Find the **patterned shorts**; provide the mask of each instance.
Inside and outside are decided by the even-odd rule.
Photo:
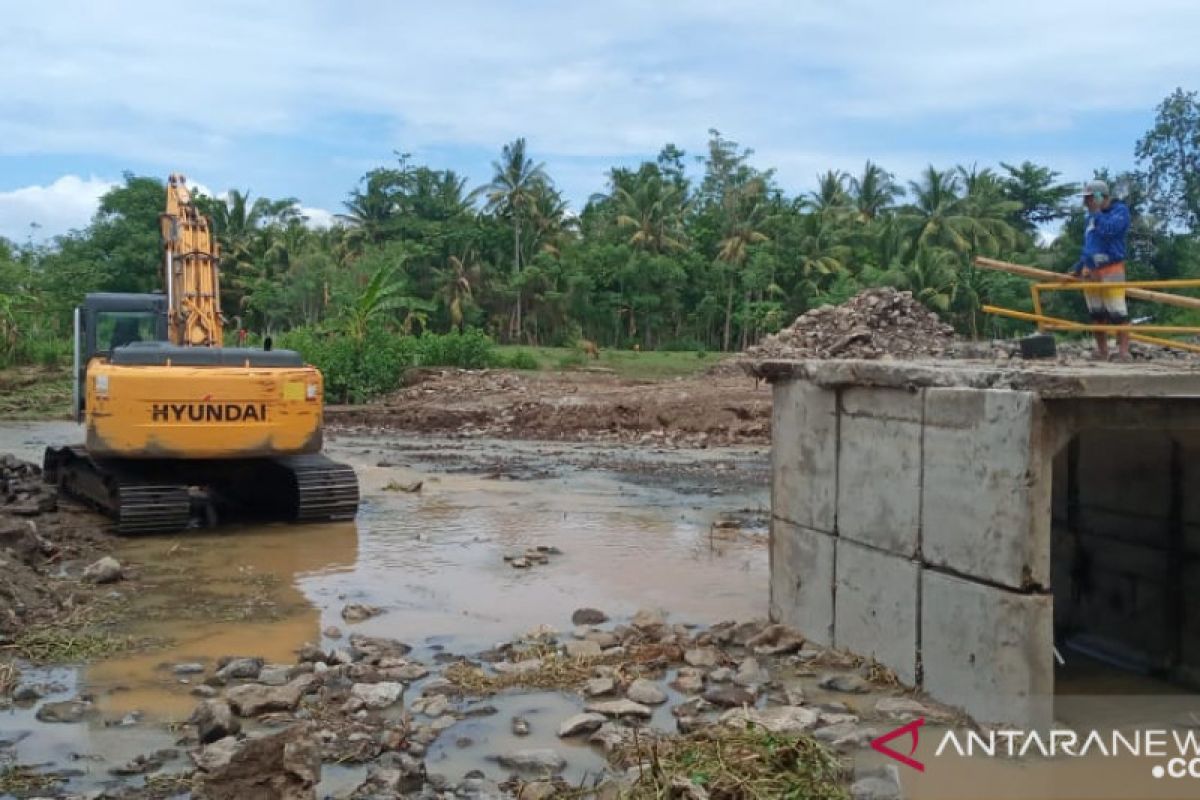
[[[1128,314],[1124,288],[1099,288],[1082,290],[1089,313],[1094,322],[1104,324],[1128,324]],[[1093,270],[1089,279],[1096,282],[1114,282],[1119,283],[1125,281],[1125,262],[1117,262],[1097,269]]]

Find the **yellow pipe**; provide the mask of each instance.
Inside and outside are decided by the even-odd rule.
[[[1124,281],[1120,282],[1092,281],[1085,280],[1081,281],[1044,283],[1036,284],[1037,288],[1043,290],[1086,290],[1090,288],[1119,289],[1126,288],[1200,288],[1200,279],[1178,279],[1180,280],[1156,281]]]
[[[982,310],[987,313],[1043,324],[1050,329],[1089,331],[1131,331],[1131,339],[1141,342],[1200,353],[1200,346],[1178,341],[1148,336],[1132,331],[1154,329],[1149,326],[1117,326],[1089,325],[1041,315],[984,305]],[[1200,332],[1200,328],[1188,328],[1186,332]],[[1169,326],[1156,326],[1160,328]]]

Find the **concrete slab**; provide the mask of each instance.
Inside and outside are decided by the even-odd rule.
[[[980,722],[1032,726],[1049,724],[1053,716],[1054,695],[1052,601],[1046,594],[1020,594],[928,570],[921,571],[923,687],[937,700],[966,709]]]
[[[785,520],[773,518],[771,524],[770,557],[771,561],[770,608],[771,619],[797,629],[810,641],[821,646],[833,645],[834,615],[834,585],[835,537],[795,525]]]
[[[926,562],[958,573],[1016,588],[1049,585],[1052,454],[1045,454],[1037,438],[1042,409],[1036,396],[1028,392],[984,391],[956,388],[934,388],[926,391],[922,487],[922,552]]]
[[[772,515],[798,525],[832,534],[836,531],[838,426],[837,393],[803,382],[797,381],[775,385],[773,393],[772,427],[777,433],[772,440]]]
[[[910,560],[858,545],[840,537],[837,541],[835,614],[836,624],[834,638],[835,646],[875,659],[893,670],[903,682],[914,686],[918,680],[918,650],[919,566]]]
[[[922,427],[920,422],[842,415],[838,460],[838,535],[908,558],[914,557],[918,552],[921,517],[921,465]]]
[[[923,392],[919,390],[849,387],[841,392],[841,413],[855,416],[866,416],[881,419],[890,419],[917,422],[922,420],[924,408]]]

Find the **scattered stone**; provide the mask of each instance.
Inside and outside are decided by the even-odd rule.
[[[76,699],[66,701],[45,703],[37,711],[35,715],[37,720],[47,723],[76,723],[82,721],[92,710],[92,705],[85,701]]]
[[[779,655],[797,652],[803,647],[805,640],[801,634],[785,625],[777,624],[772,624],[763,629],[761,633],[751,638],[746,642],[746,646],[750,648],[756,653],[766,655]]]
[[[161,769],[165,762],[177,758],[179,754],[178,750],[167,748],[152,753],[139,755],[124,765],[110,768],[109,773],[116,776],[130,776],[147,774]]]
[[[837,724],[825,725],[816,729],[813,733],[814,738],[839,750],[846,750],[862,748],[869,745],[871,741],[880,735],[875,728],[861,728],[853,722],[842,722]]]
[[[333,639],[341,639],[344,633],[336,626],[330,626],[324,629],[323,634],[325,637]]]
[[[797,735],[811,730],[819,721],[819,713],[807,708],[787,706],[777,706],[759,710],[747,707],[730,709],[722,714],[718,720],[723,724],[731,727],[744,728],[751,724],[777,734]]]
[[[217,697],[219,693],[217,689],[214,687],[202,684],[194,687],[191,689],[190,694],[197,697],[208,699]]]
[[[211,699],[203,701],[196,706],[187,722],[195,726],[201,744],[209,744],[223,738],[236,735],[241,729],[241,724],[234,716],[230,704],[222,700]]]
[[[106,584],[118,581],[123,577],[123,567],[116,559],[109,556],[105,556],[86,567],[82,576],[84,581],[95,584]]]
[[[755,694],[745,688],[734,686],[714,686],[708,688],[703,695],[704,699],[714,705],[727,708],[747,705],[752,706],[755,702]]]
[[[651,709],[646,706],[628,699],[600,701],[590,703],[585,706],[585,711],[600,714],[611,717],[636,717],[648,719],[654,714]]]
[[[633,681],[627,689],[626,696],[630,700],[645,705],[659,705],[666,702],[668,698],[667,694],[653,682],[646,679],[639,678]]]
[[[542,660],[534,658],[515,662],[499,662],[493,665],[495,672],[499,674],[508,674],[519,675],[532,673],[541,669],[543,664]]]
[[[224,681],[236,679],[257,679],[263,666],[263,658],[233,658],[226,662],[215,674]]]
[[[761,666],[755,657],[746,657],[739,666],[738,670],[733,679],[734,684],[745,687],[759,686],[766,683],[770,680],[769,674]]]
[[[509,561],[510,566],[516,569],[526,569],[530,567],[532,562],[522,556],[521,558],[515,558]]]
[[[888,697],[879,699],[874,707],[877,713],[898,718],[910,718],[923,717],[936,718],[945,716],[917,701],[907,698]]]
[[[378,665],[389,659],[401,659],[412,651],[410,646],[398,640],[390,638],[369,636],[363,634],[355,633],[349,637],[352,658]]]
[[[202,663],[194,662],[175,664],[172,668],[173,673],[180,676],[187,675],[200,674],[205,671],[205,667]]]
[[[595,642],[603,649],[614,647],[620,642],[615,635],[609,632],[603,631],[589,631],[583,638],[586,640]]]
[[[446,696],[442,695],[434,695],[427,698],[423,698],[424,701],[421,714],[422,713],[430,717],[439,717],[445,714],[450,708],[450,702]]]
[[[599,657],[602,653],[602,648],[598,643],[588,640],[572,640],[564,643],[564,647],[566,654],[569,658],[592,658]]]
[[[297,658],[300,663],[310,663],[325,662],[327,658],[327,654],[313,643],[306,643],[299,649]]]
[[[903,792],[897,767],[891,764],[886,764],[871,772],[864,773],[851,785],[850,790],[852,800],[902,800]]]
[[[534,773],[557,773],[566,768],[568,762],[557,752],[550,749],[527,749],[514,751],[499,755],[497,759],[501,766],[521,772]]]
[[[558,732],[558,736],[563,738],[592,733],[597,730],[605,723],[607,718],[603,714],[593,713],[581,713],[568,718],[561,723]]]
[[[447,730],[458,722],[457,718],[450,714],[446,714],[435,719],[430,723],[430,727],[434,732],[439,733],[443,732]]]
[[[259,682],[270,686],[281,686],[286,684],[291,678],[291,667],[284,665],[264,665],[256,678]]]
[[[473,706],[468,708],[462,712],[462,716],[469,718],[476,718],[496,715],[499,711],[494,705],[488,704]]]
[[[429,669],[422,664],[415,662],[411,662],[400,666],[388,667],[383,670],[384,677],[388,679],[409,682],[415,681],[425,677],[429,674]]]
[[[22,684],[13,691],[11,696],[14,702],[24,703],[35,702],[43,697],[43,693],[40,687],[33,684]]]
[[[707,676],[709,680],[715,683],[727,683],[731,681],[736,673],[731,669],[726,667],[722,667],[710,671]]]
[[[853,694],[866,694],[871,688],[870,683],[858,675],[851,673],[836,673],[822,677],[818,686],[823,689]]]
[[[666,622],[665,614],[659,610],[644,608],[637,611],[630,623],[636,628],[643,631],[651,630],[665,626]]]
[[[675,678],[670,685],[679,692],[686,694],[697,694],[703,691],[704,687],[704,672],[699,669],[691,667],[683,667],[679,669]]]
[[[612,693],[615,689],[615,683],[613,679],[609,677],[600,677],[588,680],[583,687],[584,694],[589,697],[593,697],[605,695]]]
[[[552,781],[533,781],[522,785],[517,796],[517,800],[549,800],[559,795],[559,788]]]
[[[719,663],[720,655],[716,648],[708,647],[687,650],[684,654],[684,660],[689,666],[709,668],[715,667]]]
[[[382,609],[377,607],[365,604],[353,603],[345,606],[341,611],[341,615],[344,620],[349,623],[354,623],[361,622],[383,613]]]
[[[361,700],[367,708],[376,709],[386,708],[398,702],[403,695],[404,685],[398,682],[380,682],[371,684],[361,683],[356,683],[351,686],[351,695]]]
[[[219,740],[205,748],[196,759],[198,770],[195,780],[193,796],[201,800],[243,800],[250,798],[293,800],[315,797],[315,788],[321,777],[321,749],[310,724],[294,725],[281,732],[239,742],[231,737]]]
[[[528,736],[531,732],[531,726],[527,719],[521,716],[514,716],[510,721],[510,729],[513,735],[521,737]]]
[[[390,797],[405,796],[420,791],[428,778],[425,763],[407,753],[389,753],[382,755],[378,763],[371,764],[365,780],[354,793],[352,797]]]
[[[302,675],[283,686],[275,687],[258,684],[245,684],[231,688],[226,693],[226,698],[232,708],[239,716],[247,717],[273,711],[290,711],[296,707],[301,697],[313,686],[315,679],[313,675]]]
[[[605,623],[609,618],[606,613],[598,609],[590,608],[580,608],[573,613],[571,618],[572,624],[577,626],[586,625],[595,625]]]

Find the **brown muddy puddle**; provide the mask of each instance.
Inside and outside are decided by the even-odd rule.
[[[332,525],[232,527],[123,541],[115,556],[142,575],[137,584],[115,585],[133,609],[128,634],[171,642],[162,647],[73,669],[58,669],[26,679],[59,683],[63,691],[49,700],[94,693],[100,716],[86,723],[48,725],[35,722],[32,707],[0,712],[0,740],[16,740],[16,760],[81,770],[73,788],[103,785],[107,767],[171,744],[170,724],[184,720],[195,704],[191,682],[172,673],[171,666],[188,661],[211,665],[222,656],[260,656],[269,662],[292,663],[298,646],[315,641],[332,650],[344,640],[322,636],[327,627],[401,639],[427,664],[439,652],[470,654],[546,623],[568,633],[573,609],[592,605],[619,620],[646,606],[668,610],[673,621],[698,623],[766,616],[768,561],[765,527],[714,532],[716,519],[738,511],[760,521],[768,506],[764,450],[740,449],[631,455],[628,447],[343,437],[328,448],[331,455],[357,467],[364,499],[356,522]],[[429,769],[456,781],[473,768],[498,778],[505,773],[486,756],[514,748],[554,745],[570,758],[566,779],[577,782],[604,763],[599,753],[586,746],[567,746],[554,735],[559,721],[582,708],[582,699],[551,693],[492,698],[498,715],[462,721],[444,734],[429,753]],[[0,449],[37,462],[44,443],[74,441],[78,430],[67,422],[0,426]],[[517,571],[504,561],[505,553],[537,546],[558,548],[547,564]],[[381,616],[356,624],[345,624],[339,613],[347,603],[365,603],[385,609]],[[321,792],[334,795],[353,787],[354,771],[329,770]],[[518,740],[509,733],[510,716],[527,715],[534,733]],[[423,482],[420,492],[388,491],[386,485]],[[662,726],[673,722],[664,708]]]

